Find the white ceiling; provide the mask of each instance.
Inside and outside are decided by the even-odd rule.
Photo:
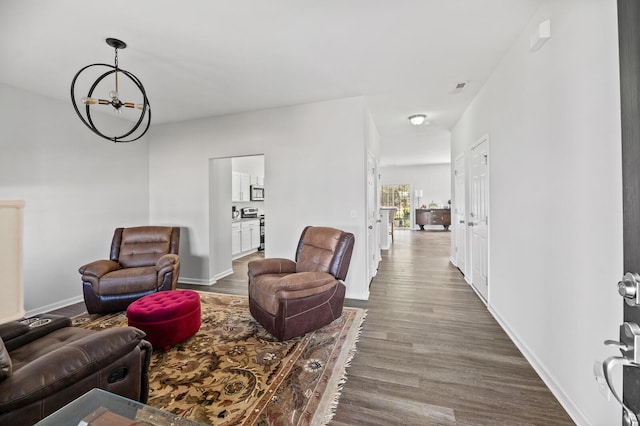
[[[106,45],[105,38],[115,36],[129,45],[119,52],[119,66],[133,73],[143,82],[152,106],[154,124],[354,96],[365,96],[382,139],[381,165],[420,164],[450,162],[446,135],[543,0],[184,0],[179,2],[174,0],[1,0],[0,5],[0,82],[70,103],[70,81],[81,67],[96,62],[113,64],[113,49]],[[412,127],[406,118],[413,113],[428,113],[431,126]],[[463,91],[455,91],[456,83],[470,82]]]

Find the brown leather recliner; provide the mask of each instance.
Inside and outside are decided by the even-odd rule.
[[[355,239],[353,234],[333,228],[308,226],[303,231],[298,244],[294,261],[288,259],[272,258],[251,261],[248,265],[249,287],[249,305],[252,316],[270,333],[281,341],[296,337],[325,326],[341,316],[346,289],[344,282],[348,271]]]
[[[150,343],[144,340],[145,333],[133,327],[121,327],[98,331],[93,331],[70,326],[71,322],[68,318],[49,316],[54,319],[47,325],[33,328],[16,321],[0,325],[0,425],[32,425],[92,389],[99,388],[145,403],[148,397],[148,369],[152,348]]]
[[[114,233],[110,254],[110,260],[99,260],[80,267],[79,271],[82,276],[84,298],[88,313],[98,313],[123,311],[134,301],[145,295],[155,292],[176,289],[180,269],[179,250],[180,227],[147,226],[126,228],[117,228]]]

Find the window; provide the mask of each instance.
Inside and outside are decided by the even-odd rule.
[[[398,209],[394,218],[394,227],[407,228],[411,228],[411,209],[410,184],[402,184],[400,185],[382,185],[380,198],[382,206],[394,206]]]

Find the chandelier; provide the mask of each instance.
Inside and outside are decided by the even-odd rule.
[[[142,137],[150,127],[151,115],[150,105],[142,82],[135,75],[118,67],[118,50],[126,48],[126,42],[113,38],[107,38],[106,43],[115,49],[114,65],[99,63],[88,65],[79,70],[72,80],[71,87],[71,97],[74,109],[84,124],[97,135],[114,142],[132,142]],[[127,118],[133,122],[133,126],[124,130],[121,135],[107,135],[106,132],[98,129],[91,114],[92,108],[102,109],[109,104],[119,116],[126,110],[139,111],[139,115],[134,114],[133,118]],[[86,94],[79,99],[84,108],[78,106],[76,92],[76,84],[80,76],[88,74],[89,70],[100,74],[90,86],[87,92],[81,92],[81,95]],[[129,87],[137,88],[138,92],[127,96],[135,96],[139,103],[129,102],[121,100],[119,90],[119,76],[126,77],[125,82],[130,81],[134,85],[128,84]],[[98,87],[98,92],[104,87],[100,83],[111,75],[115,76],[113,89],[108,94],[108,99],[94,97],[94,92]]]

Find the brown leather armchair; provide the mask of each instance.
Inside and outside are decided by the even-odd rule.
[[[92,389],[99,388],[145,403],[148,397],[148,369],[152,348],[150,343],[144,340],[145,333],[133,327],[121,327],[98,331],[93,331],[70,326],[72,322],[66,317],[42,316],[51,322],[46,325],[33,328],[17,321],[0,325],[0,425],[32,425]]]
[[[344,283],[349,267],[355,239],[353,234],[333,228],[308,226],[303,231],[298,244],[294,261],[288,259],[272,258],[251,261],[248,265],[249,289],[249,305],[252,316],[270,333],[281,341],[302,335],[328,324],[341,316],[346,288]]]
[[[117,228],[114,233],[110,254],[110,260],[100,260],[92,262],[79,268],[83,283],[84,300],[89,313],[113,312],[126,310],[129,304],[143,296],[154,292],[176,289],[180,269],[179,248],[180,227],[142,226],[129,228]]]

